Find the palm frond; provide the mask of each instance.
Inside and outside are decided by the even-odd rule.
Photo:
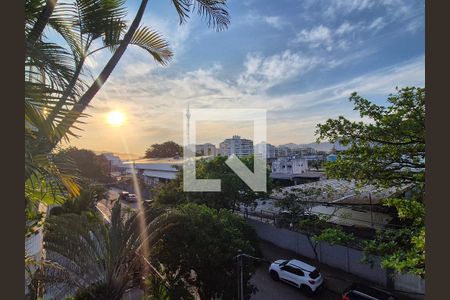
[[[57,44],[44,42],[40,41],[36,41],[33,46],[28,50],[29,56],[25,63],[25,67],[26,77],[32,77],[33,74],[41,73],[41,81],[44,82],[50,81],[47,84],[54,87],[64,88],[73,76],[74,68],[73,70],[72,55],[67,50]]]
[[[165,65],[169,62],[173,55],[172,51],[170,50],[168,42],[163,39],[161,35],[157,32],[150,29],[144,26],[137,29],[130,42],[130,44],[136,45],[142,48],[151,54],[156,61],[162,65]]]
[[[227,29],[230,22],[230,17],[228,12],[226,9],[226,0],[171,0],[179,16],[180,24],[184,23],[189,17],[190,13],[196,10],[199,15],[206,19],[207,25],[219,31]]]
[[[124,5],[125,0],[77,0],[75,4],[78,9],[78,18],[74,25],[79,27],[82,34],[88,33],[93,35],[93,40],[105,34],[110,29],[112,20],[116,21],[120,23],[126,15],[126,11]]]
[[[230,22],[230,17],[228,12],[226,9],[226,0],[195,0],[194,3],[194,7],[193,9],[197,8],[197,13],[206,19],[207,25],[214,28],[218,31],[221,31],[227,29]]]
[[[45,5],[46,1],[44,0],[26,0],[25,3],[25,31],[26,37],[36,21],[39,15],[42,11]]]

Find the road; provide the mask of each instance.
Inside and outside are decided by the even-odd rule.
[[[257,293],[251,296],[251,300],[276,300],[281,299],[286,300],[317,299],[332,300],[341,299],[338,295],[331,292],[325,289],[323,289],[316,295],[312,298],[305,295],[298,289],[292,286],[282,282],[277,282],[271,279],[268,273],[268,268],[266,264],[262,264],[256,271],[252,277],[250,282],[257,287],[258,291]]]
[[[119,191],[120,192],[124,190],[112,187],[110,189],[109,187],[107,194],[107,198],[109,201],[110,202],[117,199],[119,195]],[[137,210],[139,207],[137,202],[132,203],[122,200],[121,201],[122,206],[126,206],[134,210]]]
[[[340,293],[332,292],[326,287],[330,282],[328,278],[325,278],[325,286],[317,294],[312,297],[309,297],[305,295],[298,289],[283,282],[277,282],[272,280],[268,273],[268,263],[262,263],[251,278],[250,282],[257,287],[258,291],[256,294],[252,295],[251,300],[264,300],[281,299],[285,300],[296,299],[317,299],[330,300],[341,299]],[[311,262],[297,256],[289,251],[279,248],[274,245],[261,240],[260,245],[263,257],[269,261],[273,261],[277,259],[286,259],[295,258],[304,260],[306,262],[311,264]]]

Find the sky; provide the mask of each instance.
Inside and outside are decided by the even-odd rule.
[[[228,30],[218,32],[208,27],[204,19],[194,13],[185,24],[181,25],[170,0],[149,1],[142,23],[161,33],[167,39],[175,57],[166,67],[159,66],[146,51],[130,45],[110,77],[85,112],[91,116],[84,119],[78,139],[72,139],[69,145],[98,151],[129,152],[141,156],[151,144],[172,140],[182,144],[183,130],[183,112],[188,106],[192,109],[207,108],[211,109],[242,108],[267,110],[267,141],[275,145],[290,143],[309,143],[315,141],[316,124],[341,115],[353,120],[359,120],[360,116],[348,99],[353,91],[378,104],[384,105],[389,94],[395,92],[396,87],[425,85],[424,1],[408,0],[336,0],[332,1],[310,0],[229,0],[227,6],[232,20]],[[253,138],[252,122],[207,121],[197,124],[197,143],[209,142],[217,145],[225,139],[237,134],[244,138]],[[88,63],[89,70],[95,78],[112,54],[105,49],[96,53]],[[121,127],[114,127],[106,122],[107,114],[115,110],[123,112],[127,119]],[[139,1],[127,1],[128,20],[133,20]]]

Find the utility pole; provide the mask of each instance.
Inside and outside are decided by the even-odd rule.
[[[270,263],[271,262],[264,259],[256,257],[243,253],[242,250],[238,250],[238,254],[235,257],[235,258],[237,262],[237,274],[238,294],[238,300],[244,300],[244,281],[243,277],[244,273],[243,266],[243,258],[246,257],[252,259],[256,261],[262,261]]]
[[[238,271],[237,275],[238,279],[238,300],[243,300],[244,298],[243,276],[243,255],[241,250],[238,250],[238,254],[236,257],[238,261]]]
[[[370,205],[371,221],[371,225],[372,229],[374,227],[373,218],[373,207],[372,203],[371,192],[369,192],[369,199]]]

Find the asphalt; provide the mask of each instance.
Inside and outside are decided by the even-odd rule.
[[[331,289],[327,286],[330,284],[329,279],[323,271],[322,274],[325,278],[324,286],[317,294],[311,297],[303,294],[299,289],[283,282],[272,280],[268,273],[269,263],[267,262],[260,265],[251,279],[250,282],[255,285],[258,291],[251,296],[251,300],[271,300],[284,299],[288,300],[295,299],[319,299],[328,300],[341,299],[341,292],[351,283],[345,282],[341,282],[337,287],[335,282],[331,282]],[[290,259],[294,258],[302,260],[308,263],[312,264],[312,260],[307,260],[288,250],[283,249],[262,240],[260,244],[262,252],[264,258],[269,261],[273,261],[277,259]]]
[[[349,273],[323,264],[320,267],[320,271],[324,277],[323,289],[314,297],[308,297],[302,294],[299,290],[294,287],[282,282],[276,282],[271,279],[268,273],[269,263],[263,263],[252,277],[251,282],[258,288],[258,292],[251,297],[252,300],[287,299],[341,299],[342,292],[354,282],[362,283],[371,286],[377,286],[375,284]],[[314,260],[297,254],[289,250],[283,249],[271,243],[261,240],[260,243],[263,258],[268,261],[273,261],[279,259],[298,259],[314,266]],[[415,299],[420,300],[424,299],[423,295],[415,295],[403,293],[395,293],[399,300]]]

